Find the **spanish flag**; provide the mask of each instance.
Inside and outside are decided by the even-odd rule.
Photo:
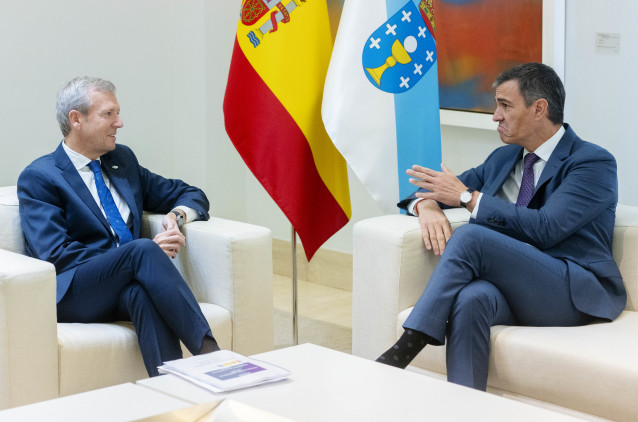
[[[351,212],[346,163],[328,136],[321,118],[322,92],[331,54],[332,42],[326,0],[243,0],[224,102],[225,127],[229,137],[247,165],[287,217],[299,236],[309,261],[320,246],[350,220]]]

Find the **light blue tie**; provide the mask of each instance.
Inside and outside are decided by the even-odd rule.
[[[132,240],[133,240],[132,235],[121,215],[113,199],[111,192],[107,187],[103,178],[99,161],[95,160],[87,164],[94,174],[97,191],[108,221],[118,237],[120,246]]]

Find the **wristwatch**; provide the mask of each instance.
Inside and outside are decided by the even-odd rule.
[[[176,220],[178,227],[182,227],[184,222],[183,215],[178,211],[174,210],[170,211],[176,215]]]
[[[472,200],[472,193],[476,190],[469,188],[468,189],[462,192],[460,196],[460,206],[464,208],[466,208],[468,203]]]

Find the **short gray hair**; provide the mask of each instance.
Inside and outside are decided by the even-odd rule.
[[[109,81],[98,78],[85,77],[77,77],[71,80],[59,89],[57,96],[56,109],[56,117],[64,138],[70,133],[71,127],[69,119],[69,111],[76,110],[84,115],[88,114],[91,104],[91,100],[89,96],[89,91],[94,90],[100,92],[106,92],[115,93],[115,85]]]

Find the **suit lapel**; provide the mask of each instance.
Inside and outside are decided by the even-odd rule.
[[[537,184],[534,193],[538,192],[541,187],[553,178],[561,167],[564,161],[569,155],[575,140],[575,134],[568,125],[566,127],[566,131],[554,150],[545,166]]]
[[[517,148],[511,148],[507,155],[502,160],[503,165],[500,168],[493,179],[487,184],[485,193],[491,196],[496,196],[496,194],[502,187],[506,180],[513,171],[517,163],[521,158],[523,154],[523,150],[522,146]]]
[[[107,175],[111,183],[117,190],[119,194],[127,204],[133,217],[133,238],[135,239],[139,237],[140,219],[134,196],[126,176],[126,169],[123,164],[109,153],[101,157],[102,162],[104,163],[103,170]]]
[[[73,164],[61,145],[55,150],[55,161],[56,165],[60,170],[63,177],[79,197],[87,206],[110,233],[110,226],[92,195],[76,169]]]

